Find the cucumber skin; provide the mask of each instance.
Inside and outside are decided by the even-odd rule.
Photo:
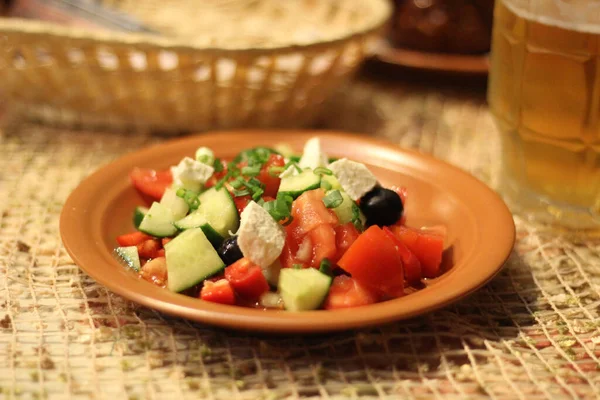
[[[149,209],[146,207],[144,207],[139,206],[134,209],[132,220],[135,228],[138,229],[145,215],[148,211]]]
[[[304,192],[320,188],[321,182],[321,177],[315,174],[310,170],[304,170],[301,174],[288,177],[281,180],[279,192],[280,193],[293,197],[294,199],[300,196]],[[285,188],[286,180],[296,180],[304,174],[308,175],[309,172],[313,174],[315,178],[311,177],[313,176],[308,177],[314,180],[310,185],[302,187],[301,189],[289,189]]]

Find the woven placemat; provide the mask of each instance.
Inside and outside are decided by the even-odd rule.
[[[66,254],[59,237],[58,220],[63,202],[76,185],[96,168],[128,152],[164,139],[146,134],[113,134],[105,132],[68,131],[22,124],[0,132],[0,398],[55,399],[175,399],[416,398],[462,399],[467,398],[591,398],[599,395],[600,319],[600,241],[572,240],[515,216],[518,233],[517,245],[505,269],[491,283],[464,301],[419,318],[370,329],[325,335],[271,337],[228,331],[165,316],[134,304],[107,291],[81,272]],[[499,139],[483,100],[483,89],[360,77],[334,100],[318,126],[360,131],[429,153],[456,164],[496,188],[499,169]]]

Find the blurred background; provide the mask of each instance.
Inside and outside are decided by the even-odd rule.
[[[25,119],[53,125],[83,127],[107,127],[120,130],[143,129],[170,134],[213,129],[248,127],[306,127],[321,123],[327,112],[355,114],[357,107],[365,114],[372,105],[360,103],[361,94],[348,104],[340,104],[338,100],[348,98],[348,85],[352,77],[375,79],[403,79],[409,86],[423,80],[439,79],[443,85],[453,85],[460,78],[458,86],[478,84],[480,93],[487,71],[487,53],[490,47],[493,1],[483,0],[369,0],[291,0],[287,1],[267,0],[144,1],[111,0],[2,0],[2,16],[0,23],[0,88],[11,120]],[[363,124],[352,129],[366,129]]]

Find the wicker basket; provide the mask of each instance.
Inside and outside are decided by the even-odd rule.
[[[145,128],[170,133],[198,130],[241,127],[284,127],[305,125],[315,117],[320,105],[356,68],[365,56],[371,42],[392,12],[387,0],[124,0],[104,0],[105,5],[131,14],[148,26],[159,31],[161,35],[81,30],[38,21],[0,18],[0,91],[13,111],[20,115],[47,123],[74,126],[100,126],[120,129]]]

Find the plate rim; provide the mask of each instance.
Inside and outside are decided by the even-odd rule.
[[[377,45],[372,56],[376,61],[390,65],[426,71],[465,74],[487,76],[490,68],[490,52],[478,54],[460,54],[436,52],[430,52],[400,47],[393,46],[388,39],[382,39]]]
[[[499,195],[480,180],[458,167],[427,154],[397,146],[390,142],[355,133],[325,130],[232,130],[192,134],[146,147],[124,155],[98,168],[91,174],[82,180],[70,194],[64,204],[60,214],[59,228],[63,245],[75,264],[99,284],[133,302],[167,314],[182,317],[199,322],[240,330],[277,333],[300,333],[337,331],[372,326],[422,315],[441,308],[469,295],[489,282],[503,267],[512,252],[516,238],[516,230],[512,214]],[[386,150],[392,155],[400,155],[412,161],[419,161],[449,170],[466,182],[471,181],[484,194],[499,207],[495,221],[506,223],[505,238],[493,238],[498,242],[502,242],[502,248],[495,256],[496,260],[481,279],[460,290],[447,290],[442,301],[427,301],[426,305],[406,312],[394,308],[410,297],[413,303],[435,291],[435,285],[405,297],[368,306],[369,313],[360,313],[368,307],[331,311],[322,310],[294,313],[283,311],[268,312],[246,308],[202,302],[190,297],[170,292],[138,279],[132,279],[121,284],[99,274],[98,268],[92,268],[91,263],[105,261],[121,267],[124,272],[129,274],[104,247],[103,243],[94,243],[94,249],[100,258],[94,261],[89,254],[83,254],[77,251],[79,241],[72,225],[76,219],[86,215],[90,218],[98,216],[86,209],[78,208],[77,200],[85,194],[89,186],[106,177],[108,172],[121,170],[127,176],[133,162],[160,149],[175,149],[189,142],[195,142],[210,137],[220,140],[241,135],[248,140],[247,146],[251,146],[253,133],[273,135],[282,134],[286,135],[315,136],[352,140],[354,145],[362,143]],[[327,321],[315,322],[315,316],[328,315]],[[122,193],[118,189],[124,187],[123,182],[111,191]],[[144,293],[130,289],[143,287]],[[332,319],[338,323],[332,326]]]

